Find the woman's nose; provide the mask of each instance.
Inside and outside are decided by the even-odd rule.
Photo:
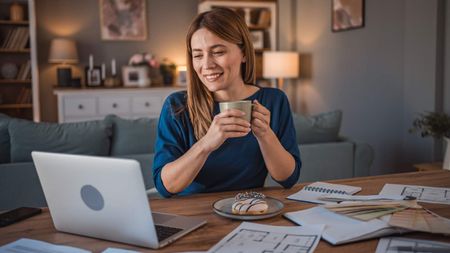
[[[205,68],[210,69],[210,68],[214,68],[216,65],[214,60],[213,57],[209,56],[205,56],[207,57],[204,57],[204,62],[205,60],[204,64]]]

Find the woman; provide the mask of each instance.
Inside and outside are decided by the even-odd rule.
[[[249,31],[243,19],[235,12],[229,9],[219,8],[199,14],[190,25],[186,38],[189,81],[187,92],[178,92],[171,95],[166,99],[160,115],[153,168],[153,175],[156,188],[162,196],[169,197],[176,194],[185,195],[194,193],[244,189],[262,187],[268,172],[281,185],[288,188],[297,182],[301,165],[289,103],[283,92],[277,89],[267,88],[260,88],[255,85],[255,57]],[[250,123],[242,119],[243,112],[233,109],[220,113],[218,102],[248,100],[253,101],[252,119]]]

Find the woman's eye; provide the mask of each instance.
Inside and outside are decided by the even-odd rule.
[[[222,51],[216,51],[218,52],[213,52],[213,55],[222,55],[226,52]]]
[[[195,59],[198,59],[202,57],[202,55],[193,55],[194,60]]]

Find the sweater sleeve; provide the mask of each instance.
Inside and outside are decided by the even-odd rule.
[[[169,96],[164,103],[162,109],[159,120],[155,148],[155,153],[153,165],[153,178],[155,186],[158,191],[162,196],[167,198],[172,196],[173,194],[168,191],[164,185],[161,176],[162,169],[166,164],[176,160],[186,152],[186,146],[183,140],[183,128],[177,119],[172,107],[171,97]]]
[[[293,172],[288,178],[283,181],[274,180],[278,183],[285,188],[290,188],[297,183],[300,175],[301,163],[300,153],[296,141],[296,135],[291,111],[288,99],[283,92],[280,101],[281,99],[279,106],[276,111],[272,113],[276,118],[272,128],[276,130],[275,132],[279,140],[282,145],[293,157],[295,161],[295,167]]]

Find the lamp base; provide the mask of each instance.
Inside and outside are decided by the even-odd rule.
[[[72,78],[71,68],[69,67],[60,67],[58,68],[57,69],[57,81],[59,86],[65,86],[63,87],[70,86],[71,86]]]

